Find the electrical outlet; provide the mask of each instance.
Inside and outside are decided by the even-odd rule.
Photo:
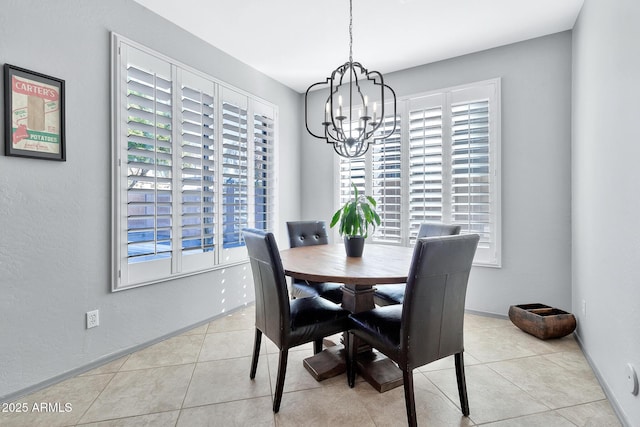
[[[99,326],[99,310],[92,310],[94,311],[87,312],[86,315],[86,325],[87,329],[92,328]]]

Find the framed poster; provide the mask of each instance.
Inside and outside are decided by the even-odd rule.
[[[10,65],[5,63],[4,68],[5,145],[5,155],[65,161],[65,112],[64,81],[56,78]]]

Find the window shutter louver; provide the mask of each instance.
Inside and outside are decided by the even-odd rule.
[[[402,161],[401,144],[401,128],[400,117],[385,117],[380,129],[376,132],[376,136],[380,136],[390,131],[393,127],[395,119],[396,127],[394,133],[386,139],[376,140],[370,148],[372,152],[372,195],[377,204],[376,211],[381,219],[381,225],[377,227],[373,239],[376,243],[401,243],[402,239],[401,221],[402,203],[401,205],[402,180],[401,165]]]
[[[358,188],[358,192],[364,192],[365,188],[365,157],[351,158],[339,157],[340,176],[339,189],[339,202],[341,207],[350,200],[354,199],[353,183]]]
[[[215,115],[213,86],[207,91],[194,87],[187,87],[183,83],[181,97],[182,108],[181,133],[181,188],[182,220],[181,224],[182,242],[181,247],[183,254],[187,255],[214,251],[215,245],[215,202],[216,198],[215,159]]]
[[[442,107],[437,107],[417,109],[409,112],[409,240],[411,244],[415,243],[418,230],[421,223],[430,221],[443,222],[443,158],[442,154],[443,142],[442,138],[443,128]]]
[[[255,113],[254,118],[254,175],[255,181],[254,192],[255,198],[254,227],[261,230],[268,231],[273,231],[274,225],[274,215],[275,201],[274,194],[275,186],[273,170],[274,154],[274,119],[264,114]]]
[[[170,76],[162,76],[134,64],[127,64],[126,68],[127,178],[127,255],[129,263],[133,263],[171,257],[172,243],[172,158],[173,154],[172,137],[172,84]]]
[[[452,145],[451,149],[452,165],[452,195],[451,214],[454,223],[462,226],[462,232],[479,234],[481,238],[479,244],[479,248],[488,248],[490,244],[490,235],[492,231],[490,187],[491,183],[489,164],[489,100],[459,104],[452,106]]]
[[[249,227],[248,214],[248,177],[247,112],[246,106],[239,103],[223,100],[222,108],[223,122],[223,150],[222,154],[223,180],[222,184],[223,236],[223,243],[225,249],[245,246],[242,237],[242,229]]]

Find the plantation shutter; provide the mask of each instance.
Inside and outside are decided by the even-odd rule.
[[[273,109],[254,102],[253,124],[254,144],[253,149],[254,159],[254,227],[261,230],[268,231],[273,231],[274,227],[275,199],[274,152],[274,118]]]
[[[452,176],[451,180],[452,192],[451,215],[454,223],[460,225],[464,233],[476,233],[480,235],[479,248],[488,248],[490,243],[490,236],[492,229],[491,219],[489,153],[489,100],[480,100],[475,102],[453,104],[451,117],[452,133],[451,160],[452,164]]]
[[[425,222],[434,222],[461,225],[461,233],[476,233],[480,235],[480,242],[474,258],[474,265],[501,267],[500,168],[500,79],[494,79],[441,91],[436,93],[418,95],[399,101],[398,130],[390,139],[377,141],[365,158],[339,160],[339,197],[335,199],[341,207],[352,195],[351,182],[356,182],[359,189],[365,188],[372,193],[378,204],[377,209],[383,222],[373,238],[376,242],[406,245],[414,245],[420,225]]]
[[[180,125],[181,147],[180,163],[181,203],[181,249],[184,256],[182,260],[182,272],[214,265],[215,260],[213,254],[215,246],[215,225],[216,175],[215,122],[215,100],[213,83],[190,73],[181,72],[181,121]],[[206,258],[197,261],[193,258]],[[201,255],[208,253],[208,257]]]
[[[223,180],[222,185],[223,245],[224,249],[230,250],[244,246],[244,242],[242,238],[242,229],[249,227],[248,150],[247,119],[247,98],[224,87],[222,105],[222,156]]]
[[[376,140],[370,147],[371,153],[372,175],[372,195],[377,204],[376,211],[381,219],[381,225],[376,228],[373,240],[379,243],[401,243],[402,239],[401,219],[402,207],[401,201],[402,183],[401,165],[402,161],[401,144],[401,129],[400,116],[386,116],[377,133],[377,137],[392,131],[395,122],[395,132],[386,139]],[[392,111],[393,107],[386,110]]]
[[[409,123],[409,182],[408,186],[409,194],[409,242],[414,245],[420,224],[424,222],[442,222],[444,197],[443,190],[443,123],[442,96],[433,96],[415,100],[411,100],[408,113]]]
[[[347,158],[339,156],[339,166],[340,170],[339,187],[339,201],[340,207],[354,198],[354,190],[352,184],[355,184],[359,193],[364,192],[365,188],[365,156],[354,158]]]
[[[170,258],[172,247],[172,158],[173,154],[172,133],[172,80],[170,67],[141,52],[131,52],[126,63],[126,126],[127,148],[126,157],[127,179],[127,256],[129,264],[147,261]]]
[[[113,163],[113,291],[150,284],[246,262],[247,256],[241,229],[252,227],[273,231],[277,215],[275,153],[278,110],[276,106],[217,80],[136,43],[113,34],[113,113],[114,131],[112,159]]]

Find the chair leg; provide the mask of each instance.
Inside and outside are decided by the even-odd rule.
[[[323,338],[321,338],[316,340],[315,339],[313,346],[314,344],[314,354],[317,354],[321,352],[323,348]]]
[[[416,413],[414,392],[413,379],[413,373],[411,369],[407,371],[403,370],[403,379],[405,399],[406,408],[408,423],[409,427],[417,427],[417,418]]]
[[[251,367],[250,374],[250,379],[254,379],[256,374],[257,367],[261,343],[262,332],[256,328],[255,333],[255,337],[253,354]]]
[[[461,352],[454,355],[457,381],[460,401],[461,407],[462,412],[464,416],[469,416],[470,411],[469,410],[468,398],[467,393],[464,366],[463,353]]]
[[[283,392],[284,383],[287,365],[288,353],[288,349],[280,349],[279,358],[278,371],[277,376],[275,392],[274,400],[273,405],[273,413],[278,413],[280,405]]]
[[[355,338],[353,334],[349,332],[344,333],[345,344],[346,354],[347,376],[348,384],[350,388],[353,388],[355,384],[356,364],[356,352],[354,346]]]

